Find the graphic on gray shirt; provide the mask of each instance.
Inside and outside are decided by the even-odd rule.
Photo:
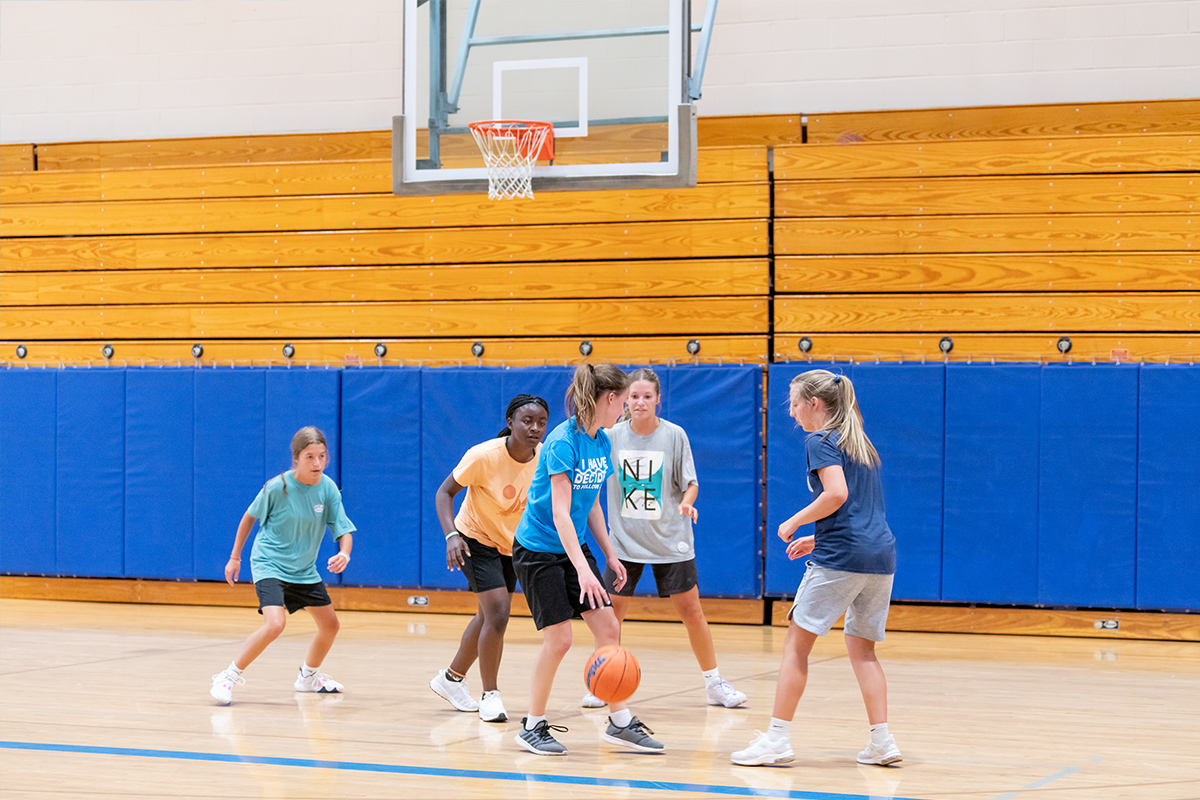
[[[609,431],[616,471],[608,482],[608,518],[613,545],[617,555],[622,560],[643,563],[672,563],[694,559],[694,544],[691,518],[679,514],[678,507],[688,486],[697,482],[693,458],[686,432],[679,426],[660,418],[658,428],[648,436],[637,435],[631,429],[628,421],[622,421]]]

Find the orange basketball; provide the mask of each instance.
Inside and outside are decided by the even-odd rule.
[[[631,696],[636,690],[640,682],[640,667],[636,659],[630,652],[619,646],[611,645],[597,649],[589,660],[585,669],[585,686],[590,693],[606,702],[620,702]]]

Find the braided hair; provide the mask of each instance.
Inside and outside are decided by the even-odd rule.
[[[531,404],[540,405],[549,415],[549,409],[547,401],[543,398],[526,393],[522,393],[513,397],[507,407],[505,414],[505,420],[509,421],[521,407]],[[496,438],[502,438],[511,434],[511,425],[506,425],[505,429],[498,433]]]

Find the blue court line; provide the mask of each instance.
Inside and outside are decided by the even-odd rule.
[[[128,756],[213,762],[238,763],[400,774],[473,779],[552,783],[627,789],[638,789],[758,797],[792,798],[796,800],[870,800],[872,796],[811,791],[793,791],[746,787],[615,779],[584,776],[457,769],[351,762],[178,751],[23,742],[0,741],[0,748],[4,749]],[[892,800],[919,800],[897,797]]]
[[[993,800],[1012,800],[1019,797],[1020,792],[1026,791],[1039,788],[1059,779],[1066,777],[1079,771],[1079,768],[1067,768],[1055,774],[1034,782],[1026,786],[1014,793],[1009,793],[998,797]],[[1095,758],[1091,761],[1098,761],[1102,759]]]

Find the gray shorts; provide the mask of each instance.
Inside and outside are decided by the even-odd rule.
[[[824,568],[810,562],[787,617],[803,629],[821,636],[826,635],[841,615],[845,613],[844,633],[872,641],[883,641],[894,576],[848,572]]]

